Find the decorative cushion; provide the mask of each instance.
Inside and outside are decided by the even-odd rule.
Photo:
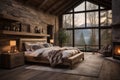
[[[48,47],[50,47],[50,44],[48,43],[43,43],[43,46],[47,48]]]
[[[34,51],[41,48],[40,47],[39,45],[32,45],[31,48],[32,51]]]
[[[45,47],[44,46],[38,43],[39,42],[35,43],[31,43],[27,42],[26,41],[25,46],[26,51],[34,51],[38,49]]]
[[[25,44],[25,50],[27,51],[31,51],[31,44],[27,42]]]

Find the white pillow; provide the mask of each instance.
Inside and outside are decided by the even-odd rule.
[[[27,42],[26,41],[25,46],[26,51],[34,51],[38,49],[45,47],[44,46],[39,44],[38,42],[34,43]]]

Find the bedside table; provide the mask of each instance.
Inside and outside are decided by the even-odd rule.
[[[1,67],[4,68],[13,68],[19,66],[24,65],[24,54],[20,52],[18,53],[7,53],[1,54]]]

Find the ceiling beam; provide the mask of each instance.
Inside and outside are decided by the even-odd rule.
[[[39,3],[38,9],[42,8],[48,1],[49,0],[44,0],[40,5]]]
[[[66,5],[71,5],[69,4],[73,2],[73,0],[69,0],[68,2],[65,1],[64,3],[58,6],[58,9],[57,7],[55,11],[55,9],[50,12],[54,14],[55,14],[61,10],[65,9],[67,7],[65,6],[70,7]]]
[[[54,1],[51,5],[50,4],[46,10],[47,12],[51,11],[49,10],[54,7],[54,4],[55,6],[58,2],[59,4],[59,0]]]
[[[29,3],[29,0],[23,0],[25,5]]]
[[[51,12],[53,10],[57,8],[59,8],[59,6],[64,4],[65,0],[61,0],[59,1],[59,0],[55,2],[57,3],[53,3],[55,4],[50,7],[49,8],[47,11],[47,12]]]

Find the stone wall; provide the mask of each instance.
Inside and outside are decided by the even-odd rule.
[[[112,7],[113,21],[112,23],[113,25],[112,38],[113,42],[120,42],[120,0],[112,0]]]
[[[113,25],[116,24],[120,24],[120,0],[112,0],[112,8],[113,20]]]

